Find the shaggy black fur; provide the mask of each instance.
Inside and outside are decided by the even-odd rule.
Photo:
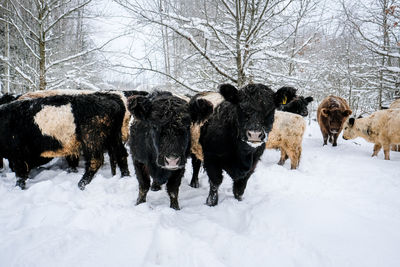
[[[137,200],[137,204],[146,202],[146,198],[150,185],[150,175],[153,179],[155,187],[166,183],[167,189],[170,199],[170,207],[174,209],[179,209],[178,196],[180,183],[185,170],[185,164],[190,151],[190,126],[192,120],[188,103],[168,92],[156,92],[146,97],[144,96],[137,96],[129,98],[127,106],[136,119],[132,125],[130,131],[130,145],[132,157],[139,185],[139,195]],[[198,107],[203,106],[199,102]],[[205,110],[204,116],[208,115]]]
[[[15,100],[19,97],[19,95],[5,94],[0,97],[0,105],[4,104],[9,103]]]
[[[296,89],[292,87],[280,87],[275,94],[275,105],[276,105],[278,110],[281,110],[281,105],[285,105],[294,99],[297,95],[296,96],[297,89]]]
[[[124,96],[128,98],[128,97],[141,95],[142,96],[147,96],[149,93],[145,91],[128,90],[127,90],[126,91],[122,91],[124,95]],[[113,92],[112,90],[111,92]]]
[[[59,106],[71,104],[76,130],[76,136],[86,161],[85,172],[78,185],[82,189],[89,183],[103,162],[103,153],[107,150],[115,156],[122,173],[128,171],[127,160],[127,153],[122,143],[121,136],[121,129],[125,108],[121,98],[115,95],[100,93],[86,95],[70,95],[54,96],[29,100],[15,101],[0,107],[0,156],[9,159],[18,178],[17,183],[21,188],[25,188],[25,181],[28,177],[30,170],[46,160],[40,156],[43,151],[56,151],[62,147],[59,141],[49,136],[43,134],[34,120],[34,116],[45,106]]]
[[[294,98],[291,101],[285,105],[281,105],[281,110],[284,111],[293,113],[298,114],[304,117],[308,115],[308,109],[307,107],[309,103],[313,101],[313,98],[310,96],[305,98],[302,96],[298,96]]]
[[[226,101],[222,102],[214,111],[205,124],[201,127],[200,144],[202,145],[204,156],[204,166],[209,178],[210,188],[209,195],[206,202],[208,206],[214,206],[218,204],[218,189],[223,180],[222,170],[224,170],[230,175],[233,180],[233,192],[236,199],[241,200],[249,178],[254,171],[259,160],[265,148],[265,136],[271,131],[274,119],[275,105],[275,96],[273,91],[267,86],[260,84],[254,84],[248,85],[240,90],[229,84],[224,84],[220,86],[220,92]]]

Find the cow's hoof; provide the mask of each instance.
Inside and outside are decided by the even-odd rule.
[[[236,194],[234,195],[235,199],[237,199],[238,201],[242,201],[243,199],[242,195],[238,195]]]
[[[170,207],[171,208],[175,210],[180,210],[180,208],[178,202],[171,202]]]
[[[153,182],[151,186],[151,190],[154,191],[160,191],[161,189],[161,185],[159,185]]]
[[[216,195],[212,195],[210,194],[207,199],[206,202],[207,205],[211,207],[214,206],[216,206],[218,203],[218,195],[214,194]]]
[[[24,180],[19,180],[16,182],[16,186],[18,186],[23,190],[27,189],[26,188],[26,185]]]
[[[86,180],[81,179],[78,183],[78,186],[80,190],[84,190],[86,186],[88,183]]]
[[[199,188],[200,186],[199,187],[199,182],[198,181],[194,181],[192,180],[189,185],[193,188]]]
[[[78,169],[75,167],[69,167],[67,170],[68,173],[78,173]]]
[[[129,170],[124,170],[122,171],[121,172],[121,179],[123,177],[130,176],[130,174]]]
[[[142,198],[139,197],[136,202],[136,205],[139,205],[146,202],[146,199]]]

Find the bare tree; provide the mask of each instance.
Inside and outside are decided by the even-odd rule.
[[[307,23],[306,17],[315,7],[317,1],[307,0],[270,1],[260,0],[195,0],[190,7],[184,1],[176,0],[138,1],[114,0],[131,13],[136,25],[157,25],[163,29],[163,38],[170,38],[169,44],[173,43],[173,48],[168,48],[168,57],[174,59],[169,63],[171,72],[162,71],[142,62],[137,68],[160,72],[182,85],[193,90],[199,90],[210,89],[210,85],[226,81],[234,83],[240,87],[249,82],[265,81],[267,77],[274,75],[274,70],[268,69],[273,60],[292,64],[289,68],[293,74],[297,55],[313,38],[299,33],[303,23]],[[301,9],[291,8],[295,4]],[[290,48],[285,44],[291,40]],[[296,20],[291,19],[295,13]]]
[[[29,88],[34,89],[45,90],[48,86],[53,87],[59,86],[65,82],[69,77],[66,68],[67,64],[73,62],[78,62],[78,60],[88,56],[90,53],[98,50],[102,47],[94,47],[90,45],[83,46],[83,38],[79,37],[78,31],[82,31],[83,10],[93,0],[36,0],[32,1],[20,0],[4,0],[0,5],[0,9],[8,16],[0,17],[0,21],[10,26],[14,36],[14,40],[18,50],[14,54],[14,58],[9,54],[5,53],[0,56],[0,61],[13,71],[16,74],[23,79]],[[94,63],[86,62],[81,62],[80,67],[86,66]],[[64,77],[60,77],[62,73],[60,69],[64,71]],[[75,35],[74,37],[74,29],[76,29]]]
[[[348,20],[355,30],[354,39],[360,41],[364,47],[376,55],[376,59],[379,59],[379,67],[377,67],[377,74],[379,83],[377,87],[378,95],[378,106],[380,109],[383,105],[383,99],[385,92],[392,92],[388,94],[392,95],[399,89],[396,89],[396,83],[398,83],[400,72],[400,56],[399,49],[400,45],[398,41],[400,34],[399,20],[400,8],[400,0],[370,0],[368,1],[358,2],[342,1],[342,6]]]

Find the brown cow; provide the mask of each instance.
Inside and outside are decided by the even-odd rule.
[[[331,95],[324,99],[319,106],[317,112],[317,117],[318,121],[323,137],[324,145],[327,145],[327,141],[329,136],[329,141],[333,146],[337,146],[337,140],[338,136],[342,130],[344,123],[348,116],[352,114],[352,113],[346,100],[340,97]]]

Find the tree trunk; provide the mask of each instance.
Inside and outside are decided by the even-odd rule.
[[[5,56],[9,62],[10,56],[10,31],[9,24],[7,21],[5,24]],[[10,68],[9,64],[4,64],[5,68],[5,72],[4,87],[4,91],[2,92],[9,93],[10,93]],[[8,8],[7,4],[7,0],[6,3],[6,8]]]
[[[40,60],[39,63],[39,90],[45,90],[47,85],[46,78],[46,44],[44,40],[44,34],[43,32],[39,41]]]
[[[240,11],[239,7],[240,3],[237,3],[236,6],[236,56],[237,76],[237,84],[238,88],[241,88],[245,83],[245,74],[243,66],[242,58],[241,43],[241,38],[240,19]]]
[[[39,63],[39,90],[45,90],[47,85],[46,78],[46,37],[44,29],[43,20],[43,14],[44,10],[41,10],[41,12],[39,12],[39,20],[40,24],[39,35],[39,58],[40,56]]]

